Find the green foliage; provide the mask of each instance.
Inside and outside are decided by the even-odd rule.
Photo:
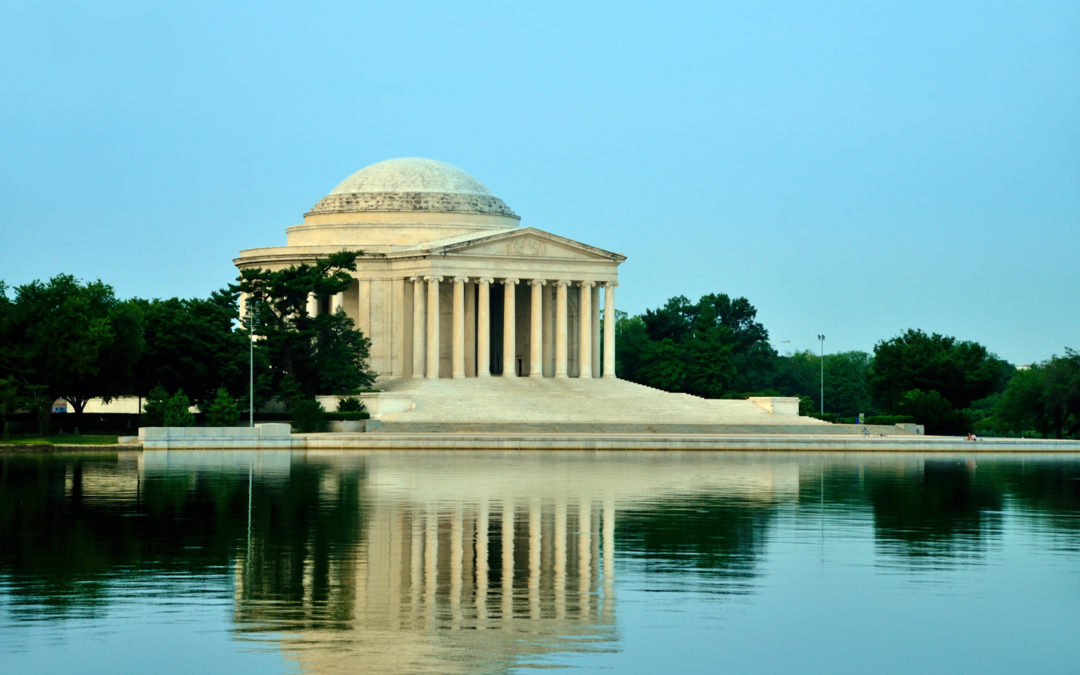
[[[2,422],[2,436],[5,441],[9,438],[9,417],[26,405],[25,397],[23,396],[20,388],[14,377],[0,377],[0,422]]]
[[[375,380],[367,365],[370,343],[343,312],[308,315],[308,294],[313,294],[319,305],[328,304],[331,296],[346,289],[351,282],[350,271],[355,271],[358,252],[342,251],[309,265],[305,264],[277,271],[255,268],[243,269],[233,290],[249,294],[249,310],[255,321],[255,333],[263,338],[259,343],[259,350],[265,354],[271,387],[279,400],[284,398],[282,387],[287,377],[291,377],[306,398],[319,394],[349,394],[369,385]]]
[[[771,383],[774,352],[767,342],[768,332],[755,319],[757,310],[744,298],[732,299],[725,294],[704,295],[695,305],[683,296],[670,299],[662,308],[647,311],[641,316],[619,318],[616,325],[617,365],[619,377],[667,391],[679,391],[716,399],[730,393],[767,389]]]
[[[297,431],[304,432],[315,432],[320,430],[325,418],[325,411],[322,406],[317,400],[308,398],[303,398],[298,400],[294,401],[292,408],[293,415],[292,420],[293,424]]]
[[[140,418],[140,425],[144,427],[158,427],[165,426],[165,413],[169,396],[167,391],[162,385],[156,385],[147,395]]]
[[[916,418],[910,415],[873,415],[864,417],[864,424],[873,425],[884,425],[907,424],[916,423]]]
[[[1065,356],[1054,356],[1048,361],[1017,372],[1010,381],[994,409],[994,417],[1010,435],[1039,435],[1045,437],[1080,437],[1080,353],[1066,347]]]
[[[929,335],[920,330],[909,329],[903,335],[878,343],[875,347],[873,360],[868,371],[870,389],[879,405],[886,411],[896,411],[902,400],[910,390],[935,391],[956,410],[966,408],[974,401],[1001,390],[1007,378],[1008,365],[989,352],[982,345],[934,333]]]
[[[336,420],[341,421],[356,421],[370,419],[370,413],[365,410],[361,411],[352,411],[344,412],[338,411],[326,412],[324,415],[324,420],[328,421],[332,421]]]
[[[221,427],[236,426],[239,416],[238,407],[236,401],[225,388],[221,387],[217,389],[216,395],[206,409],[206,426]]]
[[[164,408],[164,426],[171,427],[187,427],[194,426],[195,418],[194,414],[190,410],[191,402],[181,388],[166,401]]]
[[[5,355],[0,376],[15,377],[24,389],[32,386],[40,389],[31,397],[38,412],[48,411],[54,398],[66,398],[79,416],[89,399],[95,397],[110,398],[130,391],[133,367],[142,349],[141,314],[137,305],[117,300],[111,287],[99,281],[84,284],[70,275],[60,274],[46,282],[34,281],[17,288],[14,302],[8,302],[5,292],[0,314],[0,330],[3,334]]]
[[[214,291],[208,299],[176,299],[138,301],[143,314],[145,347],[135,369],[135,392],[145,395],[154,385],[161,385],[172,392],[183,387],[200,407],[206,407],[215,396],[218,388],[225,387],[234,398],[248,393],[249,343],[247,334],[234,326],[237,315],[236,293],[227,291]],[[256,373],[266,372],[265,363],[256,362]],[[262,356],[256,349],[257,362]],[[269,383],[262,382],[264,391]]]
[[[354,397],[345,397],[338,400],[337,412],[358,412],[366,410],[366,405],[360,398]]]
[[[936,391],[926,391],[914,389],[905,393],[897,404],[896,409],[902,414],[911,416],[918,422],[925,426],[926,433],[938,435],[949,434],[960,434],[967,431],[967,420],[953,406],[946,398]]]
[[[873,409],[867,378],[870,356],[867,352],[852,351],[824,355],[825,406],[827,411],[834,412],[843,417],[855,417],[860,413],[870,413]],[[810,351],[804,351],[776,358],[773,387],[783,395],[807,397],[813,402],[808,410],[820,410],[822,357]]]

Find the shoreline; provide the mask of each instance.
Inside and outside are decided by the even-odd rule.
[[[513,433],[503,431],[458,433],[439,432],[417,433],[326,433],[296,434],[263,441],[255,439],[170,438],[166,440],[99,445],[53,444],[0,444],[0,454],[134,452],[164,450],[248,450],[391,451],[395,450],[428,451],[488,450],[493,451],[678,451],[851,452],[984,453],[1080,453],[1080,440],[986,438],[973,441],[958,437],[930,436],[869,436],[810,434],[654,434],[632,433]]]

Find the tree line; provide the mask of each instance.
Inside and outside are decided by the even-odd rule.
[[[925,424],[927,433],[948,434],[972,432],[1003,436],[1080,437],[1080,353],[1070,348],[1044,362],[1018,368],[997,357],[979,343],[914,329],[878,342],[871,353],[856,351],[819,355],[809,351],[780,355],[768,341],[768,331],[756,318],[757,310],[746,298],[707,293],[695,303],[682,295],[670,299],[661,307],[633,316],[621,312],[616,318],[617,376],[666,391],[687,393],[708,398],[742,398],[749,395],[799,396],[803,415],[820,411],[822,379],[826,419],[852,421],[858,414],[891,416]]]
[[[249,375],[253,371],[255,405],[274,398],[290,409],[302,401],[313,401],[316,394],[351,394],[371,385],[374,378],[367,365],[369,341],[343,312],[308,315],[307,304],[309,293],[322,305],[347,286],[359,252],[342,252],[312,263],[282,270],[246,269],[235,283],[204,298],[118,299],[113,288],[99,280],[85,283],[66,273],[10,289],[0,280],[0,410],[6,434],[8,419],[18,411],[33,411],[41,434],[47,432],[53,400],[65,399],[80,417],[90,399],[130,395],[159,400],[164,392],[207,410],[217,401],[219,406],[245,409],[249,403]],[[240,294],[248,298],[247,325],[238,323]]]
[[[66,399],[79,417],[90,399],[131,395],[155,400],[152,410],[186,410],[185,400],[204,410],[245,410],[249,404],[249,368],[253,369],[255,406],[274,398],[288,409],[313,402],[317,394],[349,395],[370,386],[375,378],[367,364],[370,342],[343,312],[308,314],[309,296],[322,307],[348,286],[360,252],[343,252],[315,262],[281,270],[245,269],[235,283],[204,298],[118,299],[110,286],[100,281],[85,283],[65,274],[10,289],[0,280],[0,412],[5,424],[16,411],[32,411],[44,435],[54,399]],[[819,356],[809,351],[779,355],[749,300],[708,293],[695,303],[680,295],[640,315],[616,316],[617,376],[659,389],[713,398],[765,395],[799,396],[804,415],[821,409],[821,371],[827,419],[853,419],[857,414],[901,416],[925,424],[928,432],[1080,438],[1080,354],[1072,349],[1020,370],[974,342],[913,329],[877,343],[872,353],[853,351]],[[246,325],[238,323],[240,294],[247,298]],[[177,398],[170,406],[162,402],[165,394]]]

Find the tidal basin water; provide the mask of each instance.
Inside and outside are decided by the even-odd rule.
[[[149,451],[142,454],[0,455],[0,672],[529,673],[557,667],[573,672],[1080,673],[1080,456],[502,452],[333,453]]]

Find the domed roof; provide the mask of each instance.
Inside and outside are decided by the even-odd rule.
[[[470,174],[447,163],[425,158],[398,158],[378,162],[361,169],[344,180],[313,207],[310,213],[341,213],[371,211],[427,211],[490,214],[517,217],[510,208]]]

